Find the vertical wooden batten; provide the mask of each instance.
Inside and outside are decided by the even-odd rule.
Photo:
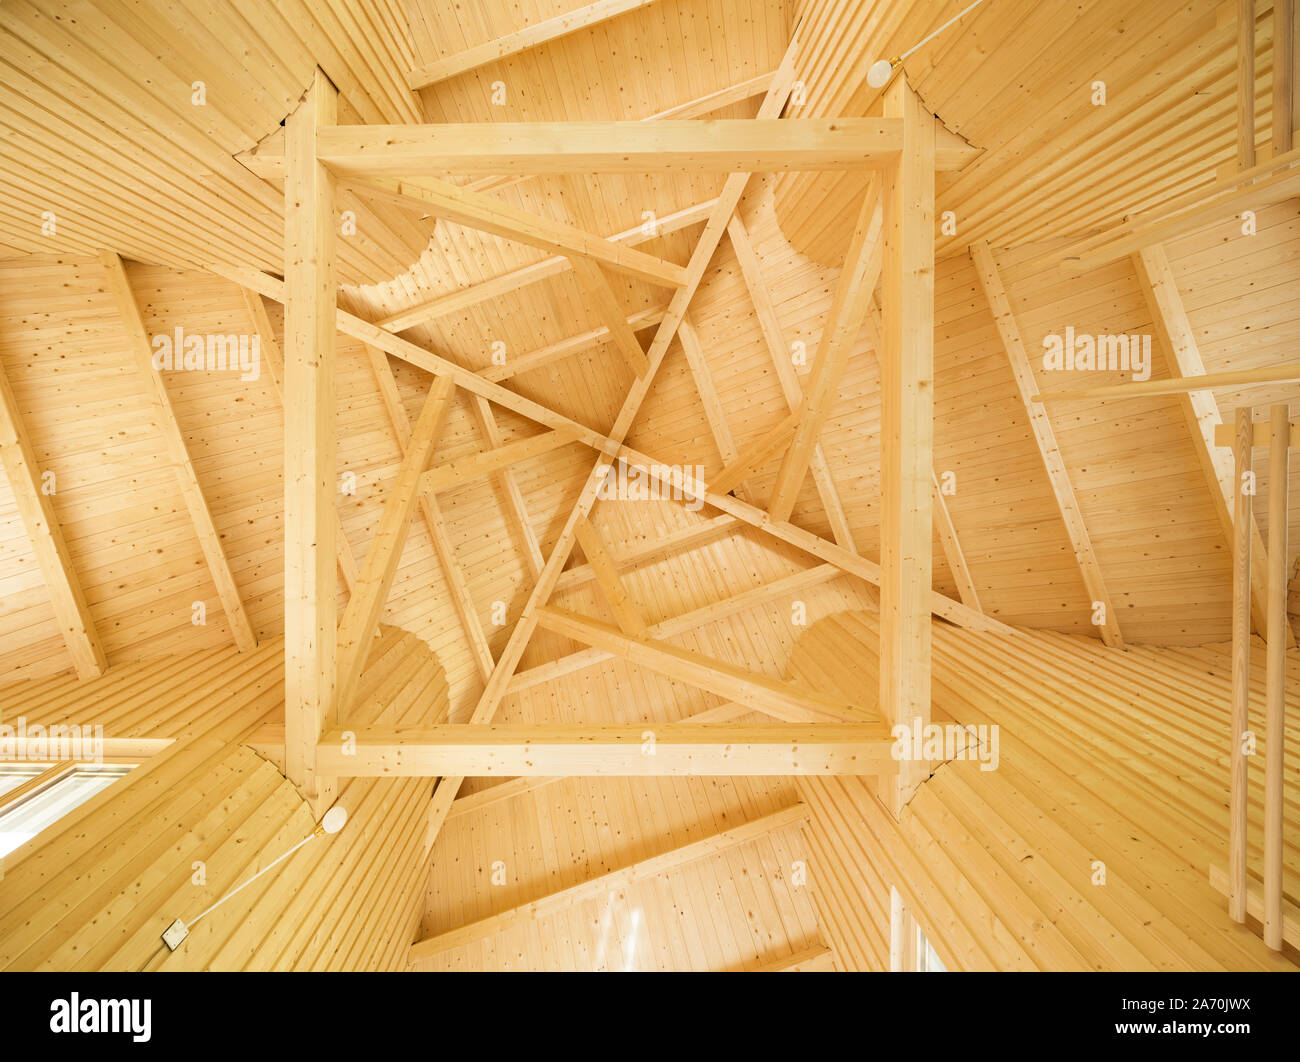
[[[1252,408],[1242,407],[1236,410],[1234,457],[1232,694],[1230,764],[1229,851],[1229,914],[1236,922],[1245,923],[1247,909],[1248,758],[1244,747],[1245,735],[1249,726],[1250,687],[1251,561],[1253,515],[1251,504],[1254,494],[1244,489],[1252,468],[1253,440]]]
[[[1283,942],[1283,856],[1286,683],[1287,574],[1288,498],[1290,421],[1288,405],[1280,402],[1270,409],[1271,442],[1269,456],[1268,511],[1268,638],[1266,664],[1267,684],[1266,699],[1264,851],[1264,941],[1271,949],[1281,950]]]

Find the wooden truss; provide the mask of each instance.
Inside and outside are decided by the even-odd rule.
[[[890,725],[928,719],[930,613],[983,630],[1011,631],[980,612],[968,573],[960,579],[966,604],[931,590],[934,172],[962,165],[971,152],[929,115],[902,78],[890,87],[883,117],[830,122],[781,119],[793,82],[792,49],[765,87],[756,119],[700,124],[682,118],[538,127],[513,125],[357,127],[336,124],[337,93],[320,72],[279,143],[257,153],[263,173],[284,178],[287,234],[285,280],[245,271],[222,271],[250,294],[285,301],[286,485],[286,768],[290,777],[322,812],[337,778],[371,773],[438,776],[425,845],[432,845],[466,775],[503,774],[540,781],[573,774],[852,773],[878,777],[886,804],[898,811],[927,768],[891,757]],[[539,363],[609,340],[636,378],[611,429],[604,435],[505,388],[506,373],[474,372],[395,334],[417,322],[569,269],[604,328],[530,357]],[[346,728],[349,707],[416,507],[421,508],[486,686],[467,723],[402,731]],[[663,639],[780,593],[847,574],[880,587],[882,617],[879,709],[850,704],[679,648]],[[552,258],[373,324],[337,309],[332,221],[336,196],[340,187],[545,249]],[[801,168],[873,171],[807,386],[794,377],[752,245],[736,210],[752,171]],[[506,491],[537,580],[504,647],[494,660],[443,528],[436,493],[490,474],[509,487],[514,463],[573,444],[594,449],[598,456],[548,558],[542,558],[517,489]],[[704,221],[703,233],[685,267],[637,251],[632,232],[602,237],[507,206],[481,192],[487,181],[576,169],[589,172],[729,171],[719,197],[673,215],[673,227]],[[338,520],[331,515],[335,457],[331,427],[335,330],[364,342],[404,460],[336,634],[332,582]],[[755,448],[739,449],[732,438],[687,309],[725,232],[731,239],[789,407],[790,415]],[[727,699],[724,707],[685,723],[647,727],[502,727],[491,723],[506,693],[609,657],[624,658]],[[849,356],[874,305],[873,292],[882,276],[887,314],[873,318],[883,379],[882,448],[885,511],[880,565],[859,555],[818,439]],[[797,547],[821,562],[807,571],[650,627],[620,580],[622,572],[745,524]],[[708,483],[624,443],[673,339],[682,344],[725,468]],[[615,556],[590,517],[606,477],[618,460],[722,514],[631,556]],[[488,450],[428,467],[448,408],[458,390],[469,400]],[[662,310],[628,319],[612,296],[607,269],[644,279],[672,293]],[[401,358],[436,377],[418,424],[409,425],[386,356]],[[515,673],[529,640],[540,625],[589,648],[528,672]],[[617,621],[612,625],[547,605],[557,587],[593,582]],[[831,518],[834,543],[805,531],[789,521],[808,473]],[[492,402],[543,425],[541,433],[502,446],[491,411]],[[780,473],[766,508],[744,486],[756,464],[781,456]],[[772,716],[771,726],[740,726],[730,721],[747,710]],[[438,179],[452,173],[494,175],[473,187]],[[564,571],[574,545],[581,545],[587,564]],[[654,337],[644,349],[635,330],[654,326]]]

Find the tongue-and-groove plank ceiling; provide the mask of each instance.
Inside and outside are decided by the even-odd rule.
[[[205,266],[282,271],[282,193],[234,158],[275,136],[319,64],[340,89],[344,120],[372,123],[641,119],[684,108],[688,116],[751,117],[802,16],[795,115],[866,114],[865,66],[918,40],[965,3],[659,0],[574,34],[412,91],[406,72],[575,8],[574,0],[455,6],[430,0],[237,0],[223,5],[5,0],[0,13],[0,358],[41,470],[55,474],[54,511],[110,664],[230,644],[230,635],[97,254],[121,253],[149,333],[246,333],[255,327],[240,289]],[[955,477],[947,508],[983,609],[1006,622],[1096,637],[1090,599],[968,246],[989,240],[1032,366],[1048,332],[1127,333],[1154,331],[1134,266],[1126,258],[1071,280],[1054,268],[1071,239],[1209,182],[1233,158],[1234,6],[1203,0],[1157,2],[992,0],[906,62],[907,76],[946,125],[985,153],[964,172],[940,178],[939,209],[955,211],[956,235],[940,235],[936,282],[935,473]],[[791,401],[773,359],[816,350],[857,204],[852,180],[756,175],[737,211],[754,256],[724,237],[688,312],[699,356],[672,344],[627,442],[660,461],[704,466],[706,478],[788,416]],[[545,253],[389,206],[357,203],[358,234],[341,238],[342,308],[376,322],[449,295],[456,300],[401,334],[603,433],[610,428],[633,377],[608,341],[557,356],[555,346],[603,325],[567,268],[527,284],[499,280]],[[1176,398],[1050,408],[1062,458],[1127,643],[1198,644],[1227,638],[1231,592],[1227,543]],[[571,443],[438,496],[439,520],[415,519],[383,617],[432,646],[448,674],[451,720],[464,721],[483,689],[483,659],[468,633],[477,625],[495,659],[533,585],[539,555],[548,556],[590,467],[591,452]],[[571,828],[574,852],[546,851],[499,897],[484,887],[483,818],[452,816],[436,851],[423,931],[436,934],[663,850],[784,809],[795,793],[782,781],[664,780],[649,786],[567,781],[498,807],[496,837],[520,814],[533,826],[600,802],[605,812]],[[747,865],[780,875],[799,854],[797,826],[784,822],[771,833],[677,873],[682,894],[654,882],[611,902],[581,900],[559,966],[756,967],[825,957],[809,902],[795,888],[748,889]],[[729,525],[665,561],[623,566],[622,583],[645,622],[679,646],[779,678],[806,621],[874,604],[874,591],[849,575],[808,573],[810,558],[758,531]],[[256,381],[228,373],[169,373],[164,382],[257,638],[279,637],[283,621],[283,408],[265,367]],[[1294,200],[1260,211],[1258,235],[1243,240],[1236,219],[1221,219],[1164,247],[1207,371],[1282,363],[1300,340],[1300,213]],[[665,721],[713,709],[721,699],[621,661],[555,664],[580,647],[542,629],[533,638],[498,715],[503,722]],[[825,479],[805,482],[792,521],[827,539],[836,534],[826,500],[839,504],[856,551],[875,558],[879,545],[879,367],[864,328],[821,437]],[[356,482],[337,502],[346,542],[361,561],[402,457],[385,398],[383,357],[342,336],[338,344],[338,469]],[[715,199],[721,175],[573,176],[464,182],[507,203],[605,235],[624,232]],[[0,477],[0,676],[11,680],[69,671],[71,661],[8,481]],[[615,559],[716,518],[670,501],[600,502],[592,520]],[[458,395],[434,463],[538,435],[538,425]],[[531,926],[443,956],[434,965],[509,966],[553,948]],[[638,241],[641,251],[684,265],[702,227],[694,219]],[[685,893],[700,911],[723,901],[731,922],[681,938],[663,932]],[[1271,5],[1258,3],[1258,126],[1265,146],[1271,85]],[[670,292],[609,273],[620,307],[653,323]],[[555,604],[607,620],[607,604],[591,581],[562,577]],[[425,373],[390,359],[400,400],[414,421],[430,382]],[[780,456],[760,464],[736,493],[764,505]],[[955,598],[959,583],[935,534],[935,588]],[[653,789],[655,828],[623,836]],[[639,955],[624,951],[643,912],[653,916]],[[1106,107],[1090,102],[1097,79],[1107,82]],[[740,84],[718,109],[698,102]],[[279,305],[266,304],[273,335],[283,328]],[[1153,376],[1168,371],[1157,341]],[[1216,394],[1226,413],[1242,396]],[[712,607],[749,592],[734,610]]]

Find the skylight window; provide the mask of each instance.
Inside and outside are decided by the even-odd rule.
[[[133,765],[107,764],[85,764],[76,766],[43,768],[29,765],[0,768],[0,858],[4,857],[129,772]],[[29,789],[11,803],[4,800],[5,795],[30,784]],[[39,781],[45,775],[49,775],[48,782]]]

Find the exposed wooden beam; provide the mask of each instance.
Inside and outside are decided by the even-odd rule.
[[[283,366],[278,342],[261,296],[245,287],[239,288],[254,329],[259,338],[262,361],[267,365],[275,392],[280,401],[282,410],[285,406],[283,384]],[[336,545],[339,569],[349,593],[353,591],[359,575],[359,568],[336,506],[334,509],[336,528]]]
[[[479,374],[484,380],[498,382],[539,369],[556,362],[596,348],[614,339],[610,327],[603,326],[563,339],[514,357],[509,357],[504,365],[492,365],[483,368]],[[658,306],[632,313],[626,319],[627,326],[634,332],[658,325],[665,317],[666,306]]]
[[[791,412],[770,430],[757,436],[737,452],[710,482],[710,489],[715,493],[726,494],[742,484],[744,480],[752,475],[759,466],[789,445],[796,432],[802,417],[801,411],[796,410]]]
[[[42,489],[42,472],[8,378],[0,363],[0,455],[19,514],[46,584],[55,618],[79,679],[98,677],[108,668],[107,659],[54,510],[51,496]]]
[[[672,637],[776,600],[787,599],[842,576],[838,568],[830,564],[821,564],[705,605],[647,628],[644,635],[655,640]],[[515,673],[508,689],[513,693],[539,685],[615,657],[615,653],[599,648],[587,648]]]
[[[697,118],[748,99],[765,95],[769,90],[777,71],[773,70],[730,85],[646,116],[638,120],[645,121]]]
[[[678,338],[684,354],[714,442],[724,466],[733,461],[738,455],[737,448],[700,339],[689,319],[684,317],[679,325]],[[739,486],[740,494],[748,501],[755,501],[743,483]]]
[[[1167,207],[1128,220],[1110,230],[1081,241],[1062,256],[1061,267],[1066,275],[1077,276],[1156,244],[1167,243],[1180,236],[1219,221],[1235,220],[1243,210],[1254,210],[1290,199],[1300,194],[1300,152],[1293,150],[1222,181],[1183,197]]]
[[[747,99],[766,94],[777,72],[770,71],[763,74],[642,117],[639,121],[697,118]],[[524,182],[532,179],[532,175],[509,175],[479,178],[466,185],[480,191]]]
[[[884,113],[903,120],[904,144],[898,163],[882,174],[877,217],[881,217],[879,251],[872,255],[870,235],[871,206],[864,204],[846,268],[858,272],[842,302],[836,290],[841,312],[829,318],[841,332],[838,343],[851,348],[882,269],[882,302],[888,309],[877,355],[880,367],[880,466],[881,470],[879,712],[888,725],[923,726],[930,722],[933,467],[935,156],[936,120],[902,75],[884,93]],[[886,807],[897,816],[927,775],[929,766],[923,761],[904,760],[896,777],[882,779],[879,793]],[[816,389],[810,393],[805,419],[814,412]],[[786,458],[795,458],[800,435]],[[772,511],[777,518],[789,509]]]
[[[506,499],[507,513],[521,539],[526,564],[533,578],[538,576],[545,562],[536,533],[532,525],[522,493],[510,468],[496,470],[492,475]],[[490,449],[500,449],[505,445],[489,403],[479,395],[469,395],[471,413],[481,437]]]
[[[931,473],[934,523],[941,545],[958,588],[959,597],[964,605],[978,612],[983,612],[969,568],[937,476],[932,469]],[[884,321],[874,295],[870,301],[866,322],[868,333],[875,349],[879,352],[884,341]]]
[[[1091,602],[1104,608],[1104,623],[1099,625],[1103,640],[1111,647],[1123,648],[1123,638],[1087,528],[1046,410],[1035,399],[1036,384],[1023,341],[992,252],[985,241],[970,246],[970,254],[997,328],[1028,417],[1056,502]]]
[[[351,177],[414,177],[468,174],[775,172],[797,170],[850,170],[879,167],[894,159],[901,147],[902,129],[897,119],[847,118],[776,119],[776,115],[752,119],[631,121],[338,126],[321,132],[319,158],[337,174]]]
[[[551,606],[543,606],[537,611],[538,621],[545,629],[599,649],[670,678],[684,682],[788,721],[872,722],[879,720],[877,715],[863,707],[849,704],[790,683],[715,660],[644,636],[629,636],[610,625]]]
[[[819,437],[830,414],[848,358],[858,338],[872,294],[881,274],[882,252],[882,199],[880,183],[872,182],[867,188],[826,318],[810,375],[811,383],[804,396],[792,442],[784,457],[768,507],[774,520],[789,520]],[[933,185],[932,165],[927,180]],[[926,159],[932,164],[932,146]]]
[[[876,586],[880,585],[881,572],[879,564],[787,522],[776,522],[765,512],[728,495],[719,495],[707,484],[694,481],[679,471],[626,447],[619,450],[619,458],[650,476],[672,485],[687,497],[701,497],[710,506],[799,549],[811,556],[835,565],[845,572]],[[930,595],[930,608],[933,613],[957,625],[1015,637],[1015,629],[935,591]]]
[[[432,493],[449,490],[484,477],[492,473],[509,467],[527,459],[547,453],[576,441],[573,433],[563,428],[524,438],[494,449],[450,460],[425,471],[421,479],[421,492]]]
[[[317,752],[320,769],[338,777],[571,776],[887,775],[899,768],[891,753],[894,741],[879,724],[817,723],[795,725],[639,724],[625,725],[484,725],[446,724],[420,728],[370,727],[347,731],[331,730],[322,736]]]
[[[1095,401],[1107,399],[1146,398],[1225,388],[1244,388],[1263,385],[1300,383],[1300,363],[1289,363],[1284,365],[1204,374],[1194,378],[1182,377],[1141,381],[1095,387],[1041,392],[1029,395],[1029,402],[1036,404],[1045,404],[1078,401]]]
[[[440,566],[452,595],[452,599],[481,678],[486,681],[495,665],[486,631],[479,616],[465,575],[455,555],[455,549],[440,506],[433,494],[421,494],[420,503]]]
[[[161,374],[152,364],[153,349],[140,309],[132,292],[122,260],[116,253],[105,251],[100,256],[108,287],[117,307],[139,375],[142,381],[197,537],[224,611],[230,624],[234,641],[241,651],[256,649],[257,639],[240,597],[239,590],[199,481],[181,428]],[[333,576],[333,552],[331,548],[330,572]]]
[[[318,819],[334,800],[336,780],[317,773],[316,744],[325,721],[336,718],[337,672],[337,608],[335,591],[336,525],[335,336],[337,277],[334,178],[316,158],[318,130],[337,120],[338,92],[318,67],[302,103],[286,118],[285,241],[285,275],[280,297],[285,305],[285,506],[285,773],[309,802]]]
[[[527,26],[515,31],[444,57],[408,72],[405,78],[410,89],[419,90],[580,31],[600,24],[618,16],[644,7],[656,0],[597,0],[595,2]]]
[[[620,629],[631,637],[646,637],[647,627],[635,603],[620,581],[617,570],[599,533],[590,520],[584,517],[577,525],[577,538],[590,566],[602,595],[612,611]]]
[[[482,396],[528,419],[552,428],[571,428],[582,443],[603,451],[615,449],[606,437],[570,418],[504,387],[469,369],[345,311],[337,310],[336,323],[338,331],[378,348],[418,368],[438,376],[450,376],[460,389]],[[277,301],[285,301],[285,283],[261,271],[212,266],[211,271]]]
[[[572,225],[519,209],[492,197],[462,188],[448,182],[427,178],[420,180],[384,181],[376,180],[355,181],[352,186],[362,195],[440,217],[447,220],[551,252],[590,258],[620,272],[660,286],[675,287],[684,282],[684,269],[675,264],[644,253],[625,243],[616,243]]]
[[[427,530],[449,589],[471,652],[483,678],[492,672],[493,662],[489,645],[450,540],[445,523],[435,497],[427,492],[421,492],[418,503]],[[394,434],[403,457],[407,454],[412,434],[409,418],[397,387],[396,379],[385,353],[371,346],[366,346],[367,355]]]
[[[771,293],[763,279],[758,257],[747,229],[738,214],[732,217],[728,225],[728,234],[741,269],[741,273],[789,410],[796,413],[803,402],[803,391],[791,357],[792,351],[787,347]],[[836,542],[850,552],[858,552],[842,502],[821,445],[818,440],[814,445],[810,460],[810,468]]]
[[[599,897],[757,839],[779,829],[797,825],[808,816],[806,805],[798,804],[649,858],[642,859],[615,870],[511,909],[458,928],[418,940],[411,948],[409,961],[413,962],[500,932],[520,923],[533,921],[566,910],[583,901]]]
[[[454,392],[454,383],[445,377],[435,378],[405,450],[405,456],[386,500],[376,533],[366,553],[356,591],[351,597],[338,633],[338,677],[337,696],[338,716],[329,720],[332,725],[347,715],[358,680],[368,658],[381,614],[398,567],[420,491],[421,478],[445,425]]]
[[[662,561],[692,549],[709,544],[734,533],[742,523],[734,517],[723,515],[704,520],[680,529],[644,546],[632,549],[621,556],[613,558],[616,569],[621,572],[636,570]],[[589,565],[581,565],[563,571],[556,581],[554,593],[570,591],[595,579],[595,574]]]
[[[550,776],[523,776],[456,798],[448,814],[448,820],[461,816],[472,814],[485,808],[509,801],[517,797],[566,780],[564,775]],[[752,714],[752,709],[742,705],[724,704],[694,714],[681,720],[685,724],[711,724],[731,722],[741,717]]]
[[[399,332],[440,316],[458,312],[563,273],[571,267],[568,255],[558,254],[478,283],[455,289],[393,314],[377,322],[380,327],[393,332]],[[605,238],[612,243],[633,246],[705,221],[717,200],[707,200],[657,219],[652,231],[643,222]]]
[[[938,479],[932,472],[933,517],[937,533],[961,600],[968,607],[979,611],[983,611],[970,571]]]
[[[616,349],[636,378],[642,375],[648,370],[648,361],[623,308],[619,303],[609,282],[597,262],[578,256],[571,256],[571,265],[579,286],[589,306],[604,323]]]
[[[1168,356],[1169,373],[1176,379],[1191,380],[1206,376],[1205,367],[1167,255],[1160,244],[1133,255],[1134,267],[1161,343]],[[1236,494],[1232,455],[1215,444],[1215,432],[1223,423],[1214,394],[1209,390],[1189,390],[1179,395],[1179,403],[1188,425],[1192,442],[1226,541],[1230,545],[1233,540],[1233,516]],[[1267,558],[1262,538],[1252,514],[1250,532],[1252,547],[1251,581],[1253,611],[1257,628],[1262,634],[1266,629],[1265,607],[1267,584]]]

